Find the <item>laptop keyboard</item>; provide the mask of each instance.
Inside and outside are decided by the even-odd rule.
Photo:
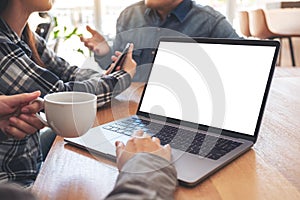
[[[152,136],[156,137],[160,139],[162,145],[169,144],[173,148],[178,149],[182,151],[187,152],[211,159],[217,160],[223,156],[236,148],[242,144],[242,143],[226,139],[208,135],[198,132],[196,132],[184,129],[181,129],[167,125],[163,125],[158,123],[148,121],[136,118],[129,118],[129,119],[112,123],[103,127],[105,129],[113,131],[130,136],[137,130],[142,130]]]

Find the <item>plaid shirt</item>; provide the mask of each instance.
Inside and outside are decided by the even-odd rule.
[[[75,66],[70,66],[70,64],[63,59],[59,57],[50,49],[46,45],[45,41],[36,35],[38,53],[46,67],[39,67],[31,58],[32,53],[28,45],[22,40],[23,36],[20,39],[15,32],[8,26],[5,21],[0,18],[0,94],[10,95],[40,90],[42,97],[49,93],[64,91],[77,91],[93,93],[97,95],[97,101],[98,107],[110,101],[111,97],[116,95],[123,91],[130,85],[131,81],[130,75],[124,71],[120,70],[109,75],[103,75],[93,70],[87,69],[81,69]],[[8,139],[0,141],[0,182],[5,181],[15,181],[24,184],[34,180],[38,172],[39,166],[42,161],[39,139],[39,134],[32,134],[21,140]],[[3,133],[0,132],[0,138],[3,138]]]

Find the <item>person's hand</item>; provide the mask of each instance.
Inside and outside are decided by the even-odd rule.
[[[16,138],[17,139],[23,139],[26,135],[35,133],[38,130],[44,127],[44,124],[40,122],[40,121],[35,115],[35,113],[42,109],[42,105],[37,102],[33,103],[29,105],[28,104],[35,99],[40,96],[40,92],[38,90],[37,92],[20,94],[16,95],[8,96],[0,96],[0,125],[1,129],[7,136]]]
[[[86,38],[82,36],[80,38],[81,42],[83,42],[85,46],[95,53],[99,55],[99,56],[103,56],[110,52],[110,48],[107,42],[103,36],[95,30],[90,27],[91,26],[86,26],[87,31],[91,33],[92,37],[90,38]]]
[[[19,113],[22,107],[25,107],[23,108],[26,112],[26,107],[23,106],[28,105],[27,104],[40,96],[40,91],[35,91],[37,92],[19,94],[15,95],[8,96],[4,95],[0,95],[0,120],[1,120],[10,116],[15,115],[18,111]],[[28,107],[31,108],[32,108],[32,106]]]
[[[116,147],[117,165],[118,169],[121,170],[125,163],[135,155],[136,153],[145,152],[151,153],[159,156],[169,161],[171,160],[171,148],[169,144],[162,146],[160,145],[160,141],[158,138],[154,137],[151,138],[150,136],[146,134],[142,131],[138,131],[132,136],[134,137],[130,138],[125,146],[122,142],[118,141],[115,143]]]
[[[130,74],[130,75],[132,79],[136,72],[136,63],[132,57],[133,48],[134,48],[133,44],[130,44],[130,47],[128,52],[126,56],[125,63],[124,61],[122,68],[121,66],[117,66],[116,70],[120,70],[121,68],[125,71]],[[121,57],[121,52],[117,51],[115,52],[115,56],[112,56],[112,60],[113,62],[110,67],[106,72],[105,75],[110,74],[112,70],[114,67],[114,65],[117,60],[120,55]]]

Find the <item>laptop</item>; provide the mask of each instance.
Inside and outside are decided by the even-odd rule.
[[[160,39],[153,62],[152,68],[142,94],[138,109],[135,115],[90,129],[84,136],[77,138],[66,138],[64,141],[115,160],[115,148],[114,144],[116,140],[126,142],[135,131],[140,129],[160,139],[162,144],[170,144],[172,148],[172,161],[177,170],[179,183],[189,186],[193,186],[202,181],[228,164],[251,148],[256,142],[275,66],[280,44],[276,41],[193,38],[177,38],[167,37]]]

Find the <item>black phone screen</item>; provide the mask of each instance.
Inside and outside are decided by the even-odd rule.
[[[131,43],[127,43],[123,51],[122,52],[122,53],[117,60],[116,59],[115,65],[111,72],[111,73],[115,72],[117,67],[119,66],[123,67],[121,66],[123,65],[126,58],[126,56],[129,50],[130,44]]]

